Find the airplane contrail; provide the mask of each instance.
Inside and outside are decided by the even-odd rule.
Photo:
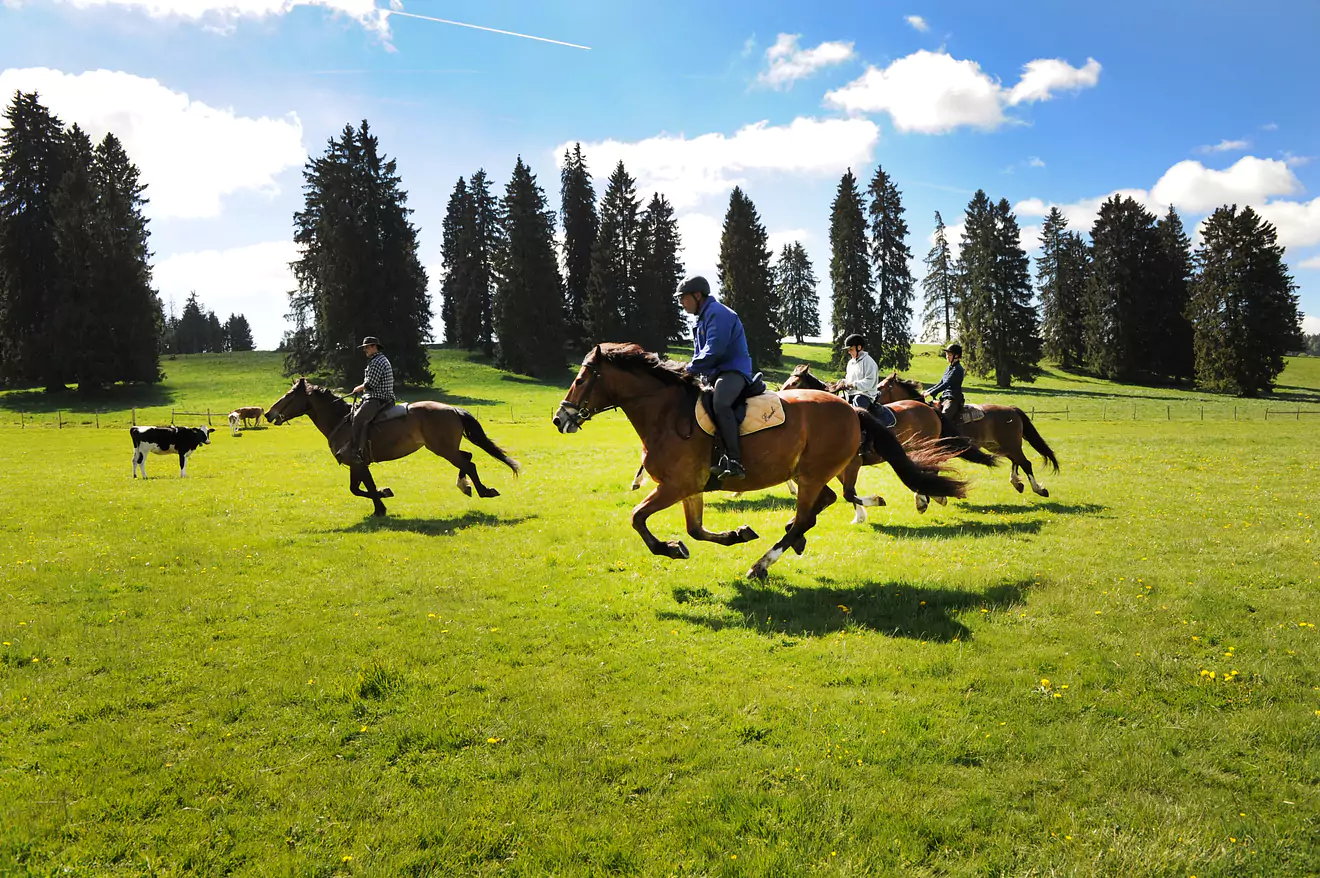
[[[396,10],[386,10],[382,9],[381,12],[411,18],[469,28],[498,34],[507,35],[579,49],[590,50],[591,47],[563,41],[472,24]]]

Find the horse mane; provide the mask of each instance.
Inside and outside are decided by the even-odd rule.
[[[683,363],[664,359],[657,354],[645,350],[635,343],[603,343],[598,345],[593,353],[598,352],[600,357],[611,364],[626,371],[651,375],[670,385],[700,389],[700,383],[696,377],[686,372]]]
[[[914,393],[920,398],[922,394],[923,386],[921,382],[914,379],[905,378],[895,375],[893,381]]]

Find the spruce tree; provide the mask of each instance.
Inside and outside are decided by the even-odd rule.
[[[594,186],[581,149],[581,143],[577,143],[571,151],[566,150],[561,175],[561,220],[564,231],[563,259],[565,271],[565,321],[568,340],[578,349],[585,349],[587,334],[586,314],[593,249],[599,228]]]
[[[1092,259],[1087,282],[1085,333],[1086,363],[1105,378],[1130,381],[1155,374],[1157,368],[1152,356],[1152,346],[1161,333],[1150,304],[1158,299],[1159,247],[1154,216],[1132,198],[1115,195],[1103,203],[1091,231]]]
[[[1187,314],[1193,268],[1190,242],[1178,213],[1171,205],[1168,212],[1156,225],[1157,248],[1155,261],[1156,271],[1154,289],[1157,294],[1152,302],[1148,318],[1154,331],[1149,343],[1154,372],[1162,376],[1177,379],[1193,379],[1195,372],[1192,326]]]
[[[776,301],[780,312],[780,325],[784,334],[793,337],[798,344],[802,344],[804,336],[818,336],[821,329],[817,288],[818,281],[808,255],[800,242],[794,241],[783,246],[780,256],[773,269],[773,278]]]
[[[249,323],[243,314],[231,314],[225,324],[225,332],[229,345],[229,350],[238,352],[254,351],[254,343]]]
[[[682,279],[684,267],[678,255],[681,248],[680,235],[672,204],[656,192],[639,218],[637,245],[637,280],[636,284],[637,328],[635,339],[644,349],[664,353],[670,341],[679,337],[683,332],[685,324],[675,293]]]
[[[935,212],[936,225],[933,246],[925,258],[926,274],[922,281],[924,296],[924,308],[922,318],[923,338],[940,342],[946,345],[951,342],[956,320],[956,310],[958,286],[958,272],[947,237],[946,227],[939,212]]]
[[[833,366],[842,367],[847,357],[844,341],[849,332],[863,332],[870,323],[874,310],[866,225],[856,178],[849,169],[842,178],[831,206],[830,239],[831,249],[830,276],[832,291],[831,319],[833,338]]]
[[[1058,362],[1060,369],[1071,370],[1079,368],[1084,360],[1085,271],[1088,259],[1085,244],[1079,236],[1068,231],[1066,219],[1057,207],[1052,207],[1043,226],[1041,254],[1037,259],[1037,286],[1041,301],[1041,329],[1044,353]]]
[[[104,270],[97,217],[97,201],[93,176],[93,147],[90,139],[75,123],[68,131],[64,142],[65,170],[53,198],[56,244],[60,270],[47,306],[47,327],[49,343],[44,381],[49,386],[77,382],[81,391],[93,391],[100,388],[111,367],[112,343],[104,331],[104,309],[101,294]]]
[[[721,302],[739,314],[753,363],[759,365],[780,365],[781,350],[777,303],[771,282],[767,232],[753,203],[738,186],[731,193],[722,231],[718,274]]]
[[[600,227],[592,249],[591,266],[587,288],[587,306],[584,318],[588,344],[610,341],[634,341],[636,305],[635,294],[637,275],[636,254],[639,218],[638,213],[639,203],[635,193],[635,182],[620,160],[611,176],[600,207]]]
[[[977,190],[966,208],[957,264],[959,294],[956,311],[956,334],[964,351],[963,362],[968,369],[983,375],[988,374],[993,362],[993,340],[987,340],[988,332],[993,331],[994,299],[994,267],[997,238],[992,205],[983,190]]]
[[[481,306],[473,282],[475,209],[464,177],[459,177],[451,194],[442,226],[442,267],[444,276],[441,287],[442,303],[442,316],[445,343],[468,350],[475,350],[480,336]]]
[[[901,194],[892,179],[878,166],[869,186],[870,250],[876,311],[867,330],[867,350],[882,369],[906,370],[910,366],[911,356],[914,283],[909,266],[912,253],[906,242],[908,233]]]
[[[54,198],[67,167],[66,133],[60,120],[39,102],[38,94],[17,92],[4,113],[4,130],[0,137],[0,373],[6,383],[24,385],[43,384],[52,390],[64,388],[57,375],[49,373],[53,355],[52,318],[57,308],[61,269],[55,234]]]
[[[203,348],[205,352],[220,353],[228,350],[228,341],[224,326],[214,311],[208,311],[206,315],[206,336]]]
[[[500,203],[491,190],[491,184],[483,169],[479,169],[470,179],[469,186],[473,212],[473,260],[471,266],[471,279],[475,305],[479,313],[478,346],[488,357],[494,353],[492,304],[495,288],[498,283],[497,266],[503,261],[503,220],[500,214]]]
[[[177,336],[178,354],[193,354],[202,352],[206,349],[208,328],[206,316],[197,297],[196,291],[190,291],[178,323]]]
[[[504,224],[498,286],[493,305],[496,332],[499,338],[499,362],[503,368],[523,374],[551,377],[563,371],[565,364],[564,351],[563,290],[554,243],[555,215],[547,206],[544,194],[531,171],[519,157],[505,192],[500,211]]]
[[[1284,248],[1277,244],[1277,231],[1248,207],[1239,211],[1236,205],[1218,208],[1203,224],[1201,247],[1194,253],[1197,274],[1191,286],[1190,314],[1193,324],[1197,383],[1211,390],[1249,396],[1272,390],[1274,379],[1284,370],[1284,353],[1299,349],[1303,343],[1295,284],[1283,261]]]
[[[417,254],[417,232],[411,221],[395,160],[382,157],[378,142],[365,120],[358,130],[347,125],[340,137],[329,140],[325,154],[308,162],[304,170],[305,208],[295,214],[295,240],[302,248],[301,258],[293,265],[300,289],[290,297],[293,310],[311,316],[312,343],[297,358],[303,366],[309,360],[339,383],[358,382],[364,364],[356,345],[364,335],[381,337],[399,384],[429,384],[432,379],[425,345],[431,317],[426,275]]]

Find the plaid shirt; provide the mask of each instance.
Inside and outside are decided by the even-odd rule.
[[[379,399],[391,404],[395,401],[393,372],[391,364],[384,354],[378,351],[368,362],[365,374],[363,399]]]

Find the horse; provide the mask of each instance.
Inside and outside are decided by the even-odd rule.
[[[1025,488],[1018,475],[1019,467],[1025,473],[1035,494],[1049,498],[1049,491],[1035,479],[1032,464],[1022,451],[1024,439],[1040,454],[1056,474],[1059,470],[1059,464],[1054,452],[1039,433],[1030,419],[1019,407],[994,404],[977,405],[984,413],[984,419],[959,424],[963,435],[977,446],[995,455],[1007,458],[1011,463],[1010,483],[1021,494]],[[877,398],[881,403],[892,404],[902,400],[922,400],[922,385],[917,381],[900,378],[895,371],[881,381]],[[934,412],[934,403],[930,407]]]
[[[965,484],[940,470],[948,453],[931,447],[907,455],[898,441],[872,416],[825,392],[802,390],[781,394],[785,418],[783,425],[743,436],[741,452],[748,476],[714,483],[710,480],[712,438],[694,426],[700,385],[680,364],[666,361],[634,344],[600,343],[589,353],[551,421],[561,433],[575,433],[594,416],[615,408],[622,409],[644,444],[645,468],[657,485],[631,512],[631,524],[653,554],[681,560],[690,556],[682,540],[659,541],[645,525],[651,514],[682,501],[687,531],[693,539],[731,546],[759,538],[746,524],[728,532],[710,532],[703,524],[703,491],[712,490],[743,492],[768,487],[796,478],[798,485],[796,511],[784,534],[746,573],[749,578],[765,580],[771,567],[789,547],[800,555],[806,548],[805,535],[837,496],[828,486],[855,458],[863,435],[888,460],[905,484],[914,490],[938,496],[964,496]]]
[[[244,406],[231,411],[227,417],[231,430],[231,435],[238,435],[240,427],[246,429],[249,420],[258,425],[263,414],[262,406]]]
[[[940,440],[964,460],[988,467],[997,465],[996,459],[961,437],[950,436],[943,429],[943,421],[931,407],[920,402],[905,400],[884,405],[894,417],[895,423],[891,429],[905,448],[909,449]],[[808,364],[798,364],[780,389],[815,389],[833,393],[842,393],[843,380],[828,382],[823,381],[812,373]],[[883,498],[877,497],[863,498],[862,504],[855,507],[854,524],[866,521],[865,505],[884,506]],[[885,462],[883,458],[870,449],[862,454],[860,465],[871,466]],[[914,495],[916,511],[924,514],[932,498],[918,493]],[[935,498],[937,502],[944,503],[944,498]]]
[[[516,477],[521,466],[487,436],[478,419],[466,410],[432,401],[410,403],[406,415],[372,423],[370,428],[369,461],[350,464],[350,490],[353,495],[372,499],[376,517],[387,514],[382,499],[394,496],[390,488],[377,488],[369,469],[370,463],[394,460],[410,455],[424,446],[459,469],[457,488],[467,496],[472,496],[472,484],[481,498],[498,497],[500,492],[481,483],[471,452],[460,449],[460,441],[465,438],[511,469]],[[288,391],[265,412],[266,421],[279,426],[305,413],[326,437],[333,453],[347,436],[350,403],[326,388],[308,383],[306,378],[299,378]]]

